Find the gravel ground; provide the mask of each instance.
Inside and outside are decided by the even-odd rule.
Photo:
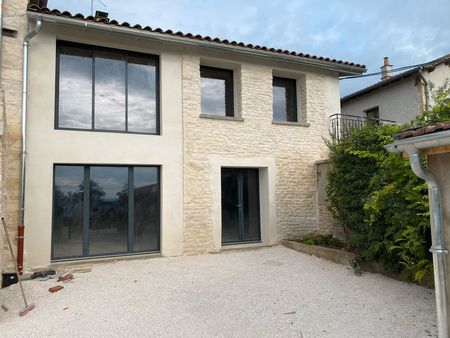
[[[48,288],[57,284],[55,280],[25,282],[25,289],[37,308],[24,317],[18,317],[19,289],[15,286],[0,290],[0,302],[11,309],[7,312],[0,310],[0,337],[104,337],[108,336],[127,337],[159,336],[174,337],[401,337],[421,337],[436,336],[434,292],[418,286],[393,280],[377,274],[366,273],[358,277],[348,268],[282,247],[273,247],[255,250],[228,252],[224,254],[125,261],[93,265],[92,273],[77,273],[73,282],[63,284],[65,288],[54,294],[48,293]]]

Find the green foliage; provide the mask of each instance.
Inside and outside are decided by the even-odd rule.
[[[346,229],[349,247],[357,254],[354,264],[355,271],[360,271],[362,264],[373,261],[380,261],[387,271],[399,271],[406,269],[414,280],[419,281],[431,271],[431,257],[427,240],[430,236],[427,190],[425,183],[414,175],[410,168],[408,161],[397,154],[389,154],[383,146],[394,141],[391,135],[402,130],[405,126],[389,125],[378,126],[372,125],[358,130],[354,130],[351,135],[338,142],[329,143],[332,167],[327,188],[330,210]]]
[[[337,248],[341,248],[345,245],[342,242],[331,234],[308,234],[301,239],[301,242],[307,245],[315,245],[328,247]]]
[[[450,121],[450,81],[448,78],[443,85],[435,90],[433,90],[433,86],[434,85],[430,84],[432,94],[431,96],[434,106],[429,110],[425,112],[417,118],[415,125],[417,126],[421,126],[429,124],[434,124],[439,122]]]

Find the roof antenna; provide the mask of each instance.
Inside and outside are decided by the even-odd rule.
[[[101,4],[106,8],[106,4],[101,0],[91,0],[91,16],[94,16],[94,1],[98,1]]]

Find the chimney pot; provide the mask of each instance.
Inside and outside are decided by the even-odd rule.
[[[381,68],[381,80],[384,80],[389,78],[392,76],[392,72],[393,66],[390,64],[389,59],[388,57],[384,57],[384,62],[382,67]]]

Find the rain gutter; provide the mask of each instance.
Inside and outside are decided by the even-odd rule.
[[[298,56],[283,54],[279,54],[268,51],[260,50],[254,50],[249,48],[237,46],[220,44],[219,43],[196,39],[192,39],[178,36],[118,26],[104,23],[100,23],[79,19],[36,12],[28,11],[27,14],[29,18],[41,19],[46,22],[67,25],[87,29],[91,29],[130,36],[134,36],[145,39],[149,39],[169,44],[199,47],[203,47],[211,50],[215,50],[221,52],[229,52],[234,54],[254,56],[256,57],[310,66],[338,72],[341,75],[357,75],[366,72],[364,68],[340,64],[314,59],[303,58]]]

